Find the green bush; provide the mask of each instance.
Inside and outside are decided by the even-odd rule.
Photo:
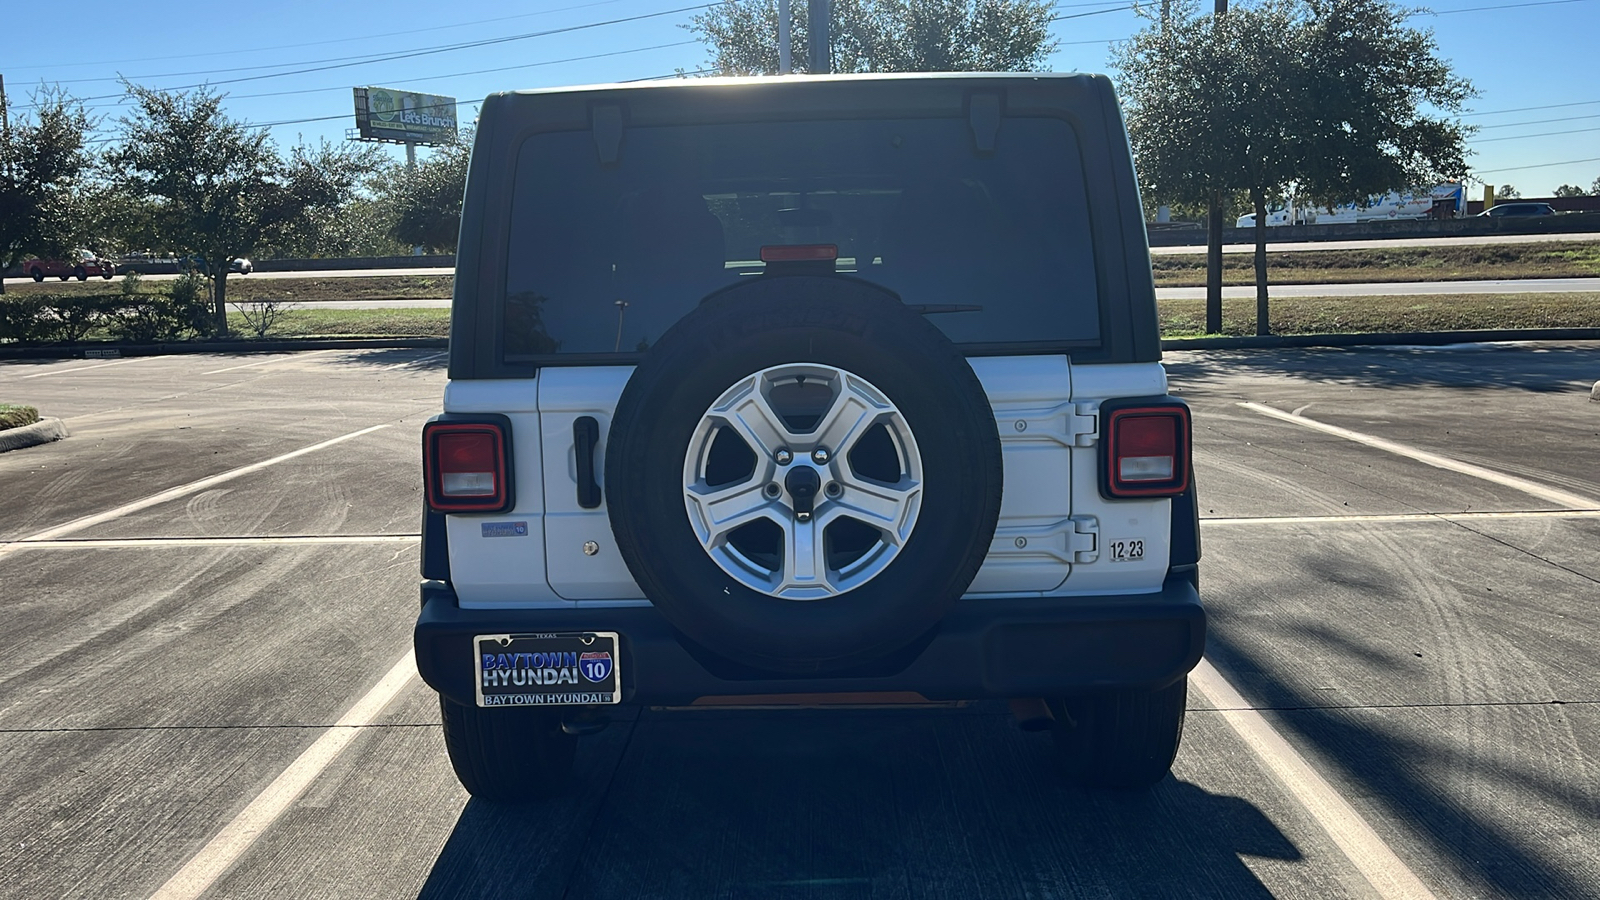
[[[206,337],[211,336],[214,330],[214,319],[210,304],[210,289],[207,279],[191,272],[180,277],[173,282],[167,297],[172,302],[172,314],[181,320],[188,330],[199,336]]]
[[[0,430],[26,426],[39,421],[39,416],[36,408],[29,406],[15,405],[0,403]]]
[[[43,327],[42,319],[45,305],[39,298],[0,298],[0,341],[9,341],[23,343],[32,343],[42,339]]]
[[[121,298],[104,296],[67,296],[49,298],[39,319],[41,325],[39,341],[75,343],[84,339],[90,331],[107,324],[108,317],[121,302]]]
[[[173,341],[211,333],[211,320],[207,302],[189,290],[180,292],[177,298],[156,294],[65,296],[48,295],[0,300],[0,341],[24,343],[77,343],[94,333],[103,331],[118,340],[141,343]]]
[[[135,297],[140,293],[140,289],[142,285],[142,276],[136,271],[130,271],[126,273],[121,282],[121,291],[124,297]]]
[[[135,343],[153,343],[180,340],[194,330],[185,310],[168,297],[150,296],[124,301],[111,311],[108,329],[115,339]]]

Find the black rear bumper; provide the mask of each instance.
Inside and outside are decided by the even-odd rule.
[[[472,636],[489,633],[614,631],[620,634],[620,661],[625,702],[658,705],[686,705],[702,697],[869,692],[914,692],[932,700],[1063,696],[1101,687],[1159,688],[1186,674],[1198,663],[1204,647],[1206,618],[1191,576],[1175,573],[1158,593],[1124,596],[963,600],[924,640],[873,670],[843,674],[791,676],[747,670],[687,641],[653,607],[462,610],[450,585],[426,581],[422,586],[422,609],[413,634],[420,676],[435,690],[463,706],[475,704]]]

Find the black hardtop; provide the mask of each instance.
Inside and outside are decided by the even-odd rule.
[[[459,379],[527,376],[536,367],[505,363],[497,332],[510,249],[507,245],[512,191],[519,148],[534,133],[591,130],[602,162],[626,152],[628,129],[657,126],[814,119],[968,117],[977,149],[983,151],[1004,117],[1047,117],[1067,120],[1079,140],[1090,203],[1103,330],[1099,348],[1062,350],[1085,362],[1140,362],[1160,359],[1159,334],[1143,213],[1122,118],[1110,81],[1103,75],[1040,73],[918,73],[694,79],[512,91],[488,95],[479,116],[463,210],[453,302],[450,378]]]

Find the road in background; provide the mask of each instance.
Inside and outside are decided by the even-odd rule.
[[[1455,236],[1325,241],[1269,242],[1266,248],[1271,253],[1334,250],[1380,249],[1408,247],[1436,247],[1565,242],[1588,242],[1600,240],[1600,232],[1565,234]],[[1151,247],[1151,255],[1204,255],[1206,250],[1204,243],[1197,245]],[[1254,243],[1235,243],[1222,246],[1225,254],[1254,253]]]
[[[1569,293],[1600,292],[1600,278],[1566,278],[1562,279],[1515,279],[1484,281],[1395,282],[1350,284],[1270,285],[1269,292],[1272,297],[1321,297],[1410,296],[1472,294]],[[306,308],[341,309],[402,309],[447,308],[452,304],[448,298],[430,299],[297,301],[297,305]],[[1163,300],[1204,299],[1205,287],[1161,287],[1156,290],[1157,298]],[[1254,298],[1256,288],[1252,285],[1223,287],[1224,298]],[[236,311],[242,305],[234,304]]]
[[[150,895],[234,822],[237,860],[212,871],[211,896],[503,897],[737,896],[1377,897],[1303,778],[1319,780],[1437,897],[1600,897],[1600,759],[1586,749],[1600,743],[1600,515],[1529,494],[1516,479],[1548,486],[1549,497],[1600,498],[1600,404],[1588,402],[1600,344],[1422,349],[1167,353],[1173,391],[1192,403],[1205,554],[1200,578],[1212,621],[1207,657],[1281,747],[1269,755],[1202,691],[1192,690],[1184,747],[1171,777],[1146,795],[1077,790],[1056,776],[1047,736],[1018,732],[1002,707],[832,711],[642,711],[581,742],[575,788],[556,801],[518,810],[468,800],[444,759],[435,696],[413,677],[368,723],[333,728],[407,653],[416,608],[419,426],[440,405],[444,360],[435,350],[0,362],[0,395],[68,419],[68,440],[0,455],[0,574],[10,586],[0,647],[0,858],[14,897]],[[296,760],[342,733],[301,793],[281,793]],[[1248,402],[1422,453],[1406,455],[1240,405]],[[241,829],[239,815],[258,796],[284,804],[263,829]],[[1426,463],[1431,452],[1510,477],[1497,480]]]

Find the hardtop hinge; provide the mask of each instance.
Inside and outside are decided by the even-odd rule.
[[[1098,519],[1093,516],[1074,516],[1070,518],[1075,530],[1068,537],[1068,546],[1076,563],[1094,563],[1098,558],[1098,544],[1099,526]]]

